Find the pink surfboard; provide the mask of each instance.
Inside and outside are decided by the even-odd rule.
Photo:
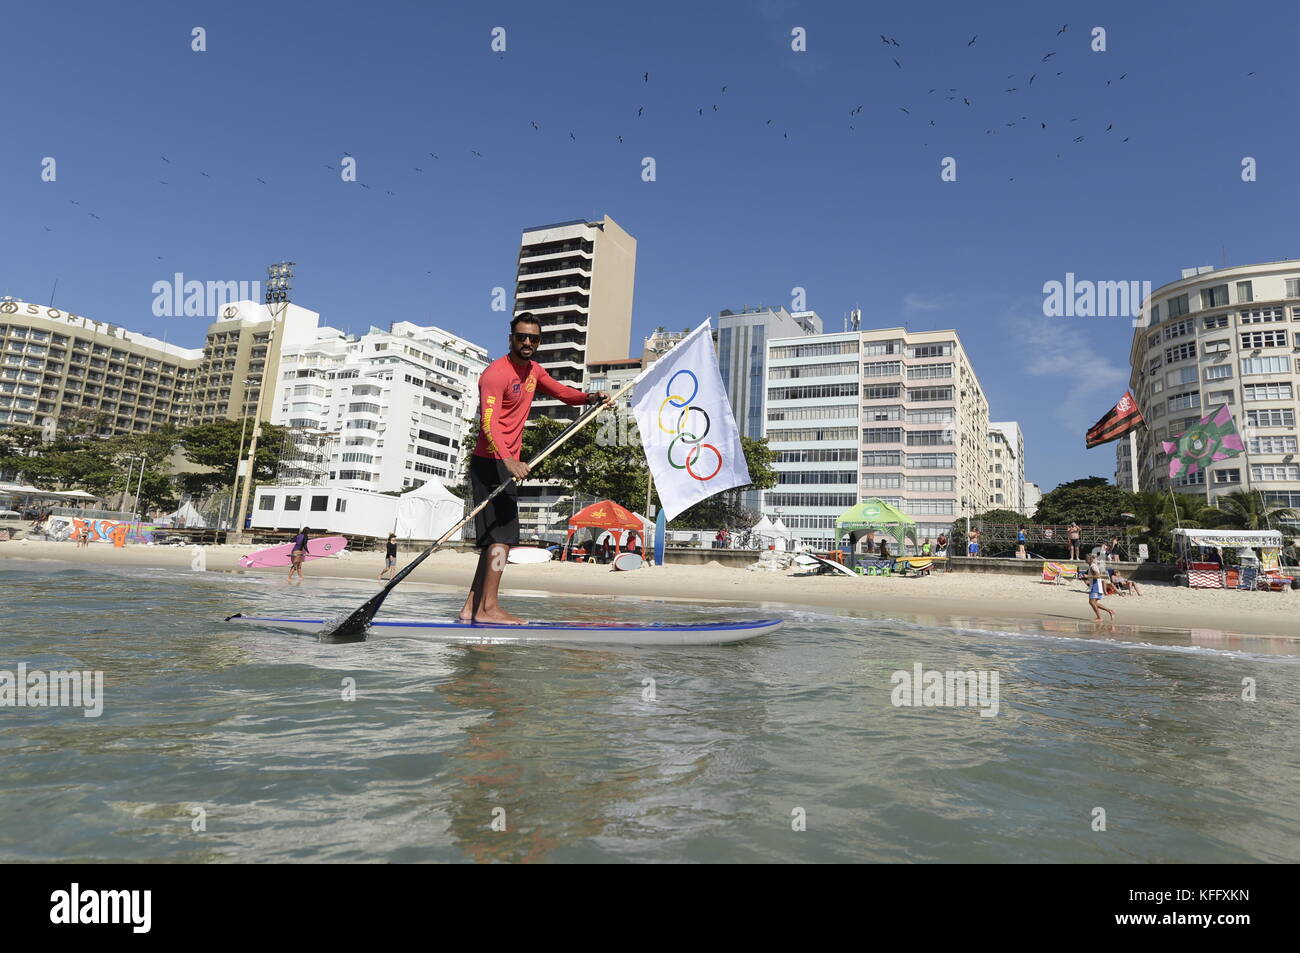
[[[239,563],[246,568],[270,568],[290,566],[293,543],[287,543],[258,551],[240,558]],[[328,536],[309,539],[307,549],[304,561],[336,555],[345,549],[348,541],[344,536]]]

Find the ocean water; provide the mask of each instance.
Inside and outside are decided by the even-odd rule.
[[[1084,625],[851,617],[765,605],[751,611],[667,601],[519,595],[508,604],[533,619],[696,620],[780,616],[786,623],[776,634],[734,646],[684,648],[472,646],[396,637],[350,645],[322,645],[310,637],[222,623],[233,611],[333,615],[353,608],[374,591],[372,584],[326,578],[288,587],[282,577],[154,570],[131,573],[9,560],[0,563],[0,669],[103,671],[103,712],[95,719],[74,708],[0,707],[0,861],[227,862],[764,862],[1283,862],[1300,860],[1300,658],[1296,646],[1212,633],[1142,633]],[[997,673],[998,714],[985,718],[978,707],[897,707],[893,673],[924,669]],[[389,617],[448,618],[464,594],[404,583],[386,604]]]

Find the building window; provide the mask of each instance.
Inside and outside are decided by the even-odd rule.
[[[953,401],[954,397],[954,387],[907,388],[907,400],[913,402]]]
[[[896,427],[892,428],[863,428],[862,433],[862,439],[864,443],[900,443],[903,438],[902,428]]]
[[[1267,331],[1242,332],[1239,336],[1241,349],[1245,350],[1269,347],[1287,347],[1287,335],[1285,331],[1277,330]]]
[[[864,377],[894,377],[899,376],[902,372],[902,365],[900,361],[889,361],[887,362],[880,362],[868,363],[863,365],[862,372]]]
[[[1194,333],[1194,323],[1191,319],[1168,325],[1162,330],[1163,340],[1168,341],[1173,339],[1190,335]]]
[[[1237,303],[1249,303],[1253,301],[1253,291],[1252,282],[1248,280],[1246,281],[1240,281],[1236,283]]]
[[[1165,349],[1164,354],[1166,363],[1171,363],[1178,361],[1196,357],[1197,352],[1195,341],[1181,344]]]
[[[1195,391],[1170,396],[1167,400],[1168,409],[1171,413],[1183,410],[1200,408],[1200,393]]]
[[[341,498],[336,500],[335,511],[338,512],[346,512],[346,505],[347,501]]]
[[[1268,383],[1266,384],[1245,384],[1243,388],[1245,401],[1271,400],[1293,400],[1293,388],[1291,383]]]
[[[1199,470],[1194,474],[1189,474],[1185,472],[1173,480],[1173,485],[1178,486],[1205,485],[1205,470]]]
[[[1188,313],[1189,309],[1189,295],[1185,293],[1167,300],[1168,319],[1180,317]]]
[[[1288,373],[1290,367],[1290,360],[1285,357],[1259,357],[1241,359],[1241,375],[1270,374]]]
[[[289,495],[291,496],[286,496],[284,509],[287,511],[300,511],[302,498],[298,495]]]
[[[1287,278],[1285,281],[1285,293],[1286,297],[1300,297],[1300,278]]]
[[[1166,375],[1166,379],[1170,387],[1176,387],[1185,384],[1197,382],[1197,368],[1193,366],[1173,370]]]
[[[265,495],[260,497],[259,498],[259,510],[274,510],[275,496]]]
[[[953,377],[953,364],[933,364],[916,366],[907,368],[907,380],[937,379]]]
[[[1233,392],[1229,390],[1211,391],[1208,395],[1208,406],[1216,406],[1235,403],[1235,396]]]
[[[1228,304],[1228,286],[1225,284],[1201,289],[1201,295],[1202,309],[1224,306]]]
[[[1300,481],[1300,465],[1251,465],[1251,480],[1263,482]]]
[[[930,430],[928,431],[909,431],[906,436],[906,442],[908,446],[949,446],[953,444],[953,432],[949,430]]]
[[[893,421],[900,420],[902,416],[902,408],[898,406],[863,407],[862,416],[864,421]]]
[[[901,474],[864,474],[861,478],[861,487],[868,489],[896,489],[901,487],[902,479]]]
[[[862,453],[862,465],[869,467],[899,467],[902,463],[902,453],[897,451],[868,451]]]
[[[867,385],[863,387],[862,400],[898,399],[901,394],[901,385],[897,384],[890,385]]]
[[[1253,453],[1265,453],[1284,454],[1297,452],[1297,436],[1264,436],[1250,438],[1248,442],[1248,452]]]
[[[1280,307],[1272,307],[1247,310],[1239,312],[1239,324],[1252,324],[1282,322],[1286,320],[1284,308]]]
[[[862,352],[864,356],[874,356],[898,354],[901,353],[902,347],[900,341],[889,341],[885,342],[868,342],[863,344]]]
[[[1213,471],[1215,484],[1220,484],[1237,483],[1241,482],[1240,469],[1225,469],[1219,470],[1217,469]]]
[[[1295,423],[1294,410],[1289,408],[1277,408],[1273,409],[1246,410],[1247,425],[1254,427],[1294,427]]]

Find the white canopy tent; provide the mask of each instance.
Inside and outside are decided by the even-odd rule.
[[[1172,531],[1176,547],[1180,541],[1188,545],[1207,547],[1262,547],[1281,548],[1284,544],[1282,532],[1276,530],[1258,531],[1240,531],[1216,529],[1180,529]]]
[[[435,479],[430,479],[421,486],[399,497],[397,501],[394,533],[401,539],[437,540],[463,518],[465,511],[465,502],[450,492],[442,483]]]
[[[788,529],[780,517],[772,524],[772,535],[776,541],[776,549],[783,552],[793,547],[795,540],[794,534]]]
[[[157,522],[159,526],[176,526],[182,520],[185,528],[191,528],[198,529],[207,527],[207,523],[190,501],[185,501],[176,511],[161,518]]]

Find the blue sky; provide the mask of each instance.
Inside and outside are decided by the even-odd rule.
[[[608,213],[639,240],[633,344],[656,326],[688,327],[728,306],[789,304],[795,286],[835,330],[850,307],[861,306],[866,326],[958,329],[986,389],[994,419],[1019,419],[1026,437],[1027,475],[1045,488],[1091,473],[1113,475],[1113,447],[1084,451],[1082,434],[1125,390],[1130,326],[1124,318],[1043,318],[1041,286],[1070,272],[1093,280],[1176,280],[1182,267],[1300,257],[1295,241],[1297,140],[1293,88],[1297,5],[1280,3],[1096,3],[912,4],[887,12],[852,3],[505,3],[183,2],[12,4],[5,15],[4,147],[0,154],[0,292],[45,304],[57,279],[56,306],[197,347],[208,319],[153,317],[151,285],[179,271],[196,280],[261,280],[268,262],[296,260],[295,300],[354,333],[398,319],[437,324],[501,351],[491,289],[511,286],[521,228]],[[356,156],[361,187],[338,178],[343,152]],[[1257,158],[1258,182],[1241,182],[1242,157]],[[208,52],[190,51],[192,27],[206,28]],[[1088,49],[1094,26],[1106,28],[1107,52]],[[957,159],[957,181],[939,181],[944,156]],[[43,157],[57,159],[57,182],[40,181]],[[505,27],[507,52],[490,50],[492,28]],[[807,30],[807,52],[791,51],[793,28]],[[657,182],[641,181],[644,156],[655,158]]]

